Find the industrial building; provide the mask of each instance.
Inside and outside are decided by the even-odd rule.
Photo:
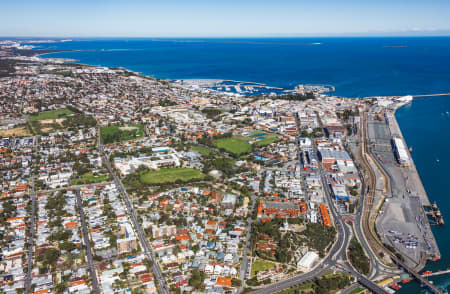
[[[398,138],[394,138],[392,139],[393,149],[394,153],[397,160],[401,165],[408,166],[412,163],[411,162],[408,152],[407,148],[402,139]]]

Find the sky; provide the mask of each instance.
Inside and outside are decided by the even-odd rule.
[[[270,1],[260,0],[125,0],[0,0],[0,36],[9,37],[145,37],[232,37],[293,36],[324,36],[421,35],[450,35],[450,0],[444,0],[274,0]]]

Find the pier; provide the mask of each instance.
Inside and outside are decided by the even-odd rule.
[[[420,275],[424,278],[443,275],[445,274],[449,274],[450,273],[450,269],[445,269],[447,270],[440,270],[435,272],[427,271],[421,274],[423,275]]]
[[[410,95],[414,98],[423,97],[428,97],[443,96],[450,96],[450,93],[442,93],[438,94],[432,94],[416,95]]]

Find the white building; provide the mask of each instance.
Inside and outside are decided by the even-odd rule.
[[[310,251],[303,256],[297,264],[297,267],[301,269],[302,270],[307,271],[311,270],[311,269],[319,257],[317,253]]]

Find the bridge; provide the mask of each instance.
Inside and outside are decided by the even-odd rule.
[[[358,275],[357,277],[357,281],[363,286],[373,293],[378,294],[385,294],[388,292],[379,286],[362,275]]]
[[[443,292],[419,273],[405,264],[398,258],[394,255],[390,254],[391,259],[402,268],[423,285],[427,287],[432,293],[439,294],[443,294]]]

